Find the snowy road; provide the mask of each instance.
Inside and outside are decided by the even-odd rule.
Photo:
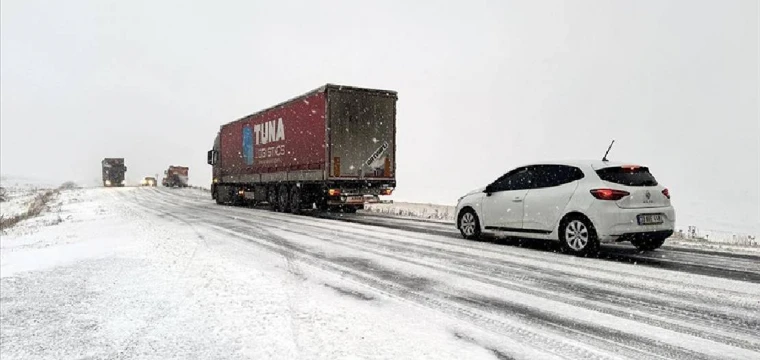
[[[61,208],[71,212],[70,221],[32,234],[19,234],[3,240],[2,267],[2,358],[226,358],[333,359],[338,358],[465,359],[755,359],[760,358],[760,258],[672,248],[643,255],[623,246],[606,247],[600,259],[579,258],[547,251],[548,244],[525,246],[460,240],[447,225],[367,216],[342,216],[347,221],[274,213],[264,210],[217,206],[203,193],[191,190],[139,188],[80,190],[71,203]]]

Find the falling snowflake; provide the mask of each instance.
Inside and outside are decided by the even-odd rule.
[[[373,143],[377,143],[379,140],[375,138],[372,139]]]

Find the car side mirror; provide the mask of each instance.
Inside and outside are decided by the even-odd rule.
[[[494,191],[494,189],[492,185],[487,185],[484,191],[485,192],[487,196],[491,196],[491,195]]]

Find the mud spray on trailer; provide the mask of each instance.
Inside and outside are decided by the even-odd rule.
[[[279,212],[297,212],[315,207],[322,210],[341,209],[347,213],[362,209],[367,199],[378,200],[380,195],[390,195],[396,186],[395,174],[396,134],[396,109],[397,95],[395,91],[371,89],[328,84],[308,93],[221,126],[207,157],[208,164],[212,165],[212,197],[219,204],[232,204],[237,205],[267,203]]]

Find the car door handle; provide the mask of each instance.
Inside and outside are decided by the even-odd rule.
[[[513,202],[521,202],[524,200],[521,198],[515,198],[514,197]]]

